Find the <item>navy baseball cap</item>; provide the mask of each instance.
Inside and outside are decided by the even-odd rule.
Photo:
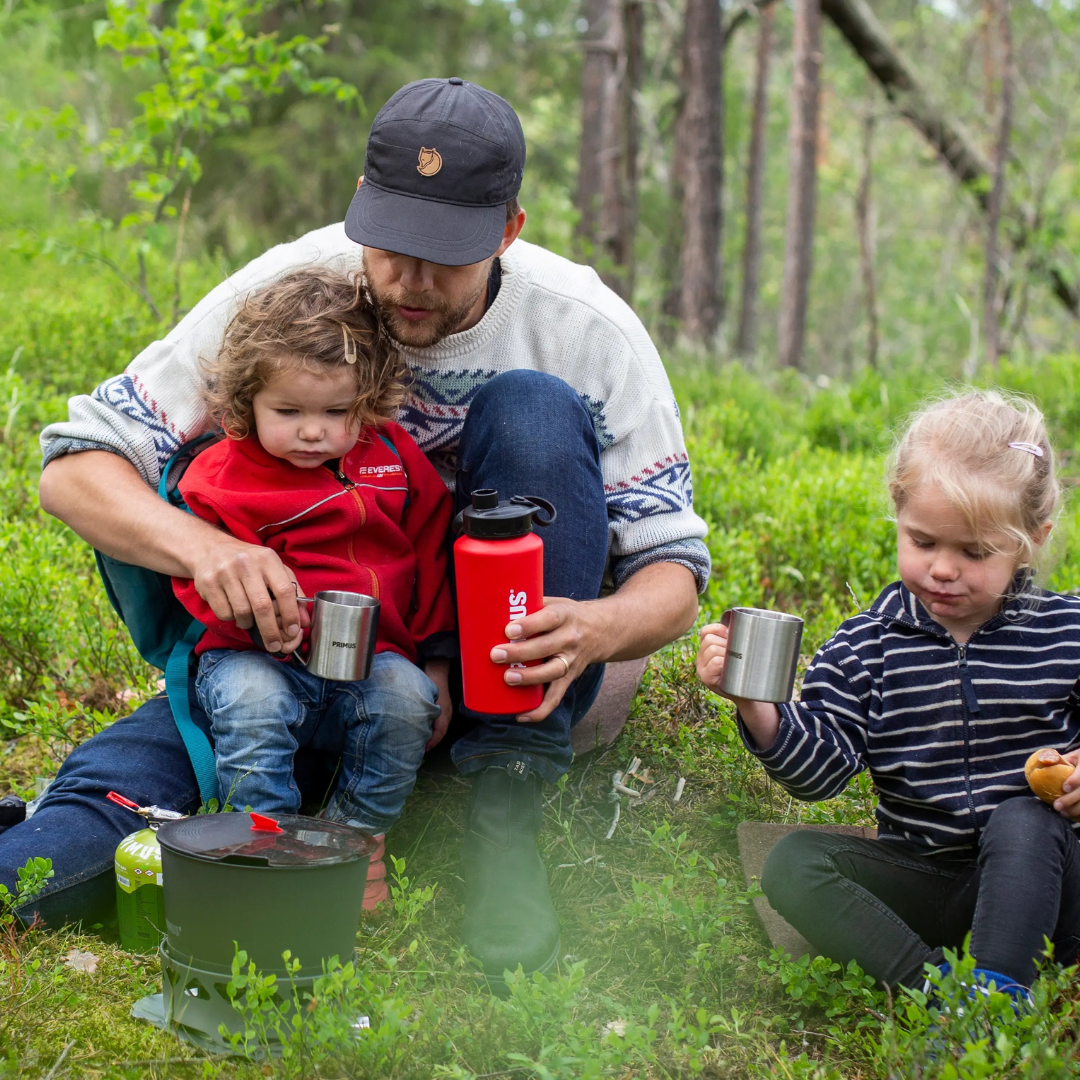
[[[479,86],[456,78],[424,79],[406,85],[391,97],[374,118],[367,143],[363,176],[345,217],[345,232],[357,243],[455,267],[481,261],[495,254],[505,229],[505,204],[519,193],[525,161],[525,142],[520,122],[512,107],[501,97]]]

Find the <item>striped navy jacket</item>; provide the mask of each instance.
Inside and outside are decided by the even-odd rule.
[[[846,621],[814,658],[805,676],[800,701],[782,705],[779,733],[770,749],[759,751],[740,722],[744,743],[778,782],[795,797],[812,802],[837,796],[853,775],[869,768],[879,797],[877,815],[880,837],[906,840],[938,850],[974,845],[992,810],[1006,798],[1029,793],[1024,774],[1025,760],[1036,749],[1049,746],[1063,752],[1080,746],[1080,598],[1032,589],[1023,599],[1007,600],[998,614],[979,628],[966,645],[958,645],[900,582],[886,587],[870,609]]]

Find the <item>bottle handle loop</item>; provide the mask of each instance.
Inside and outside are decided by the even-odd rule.
[[[517,505],[526,505],[533,506],[547,515],[546,518],[539,515],[534,515],[534,523],[541,527],[547,527],[557,519],[557,511],[551,502],[538,496],[518,496],[511,496],[510,502]]]

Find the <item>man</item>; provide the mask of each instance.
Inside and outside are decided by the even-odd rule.
[[[460,508],[477,488],[544,497],[556,505],[559,520],[544,532],[546,604],[540,612],[508,622],[507,644],[492,651],[508,685],[548,684],[541,706],[520,716],[479,716],[451,750],[460,771],[474,777],[464,846],[465,918],[462,938],[493,983],[507,969],[543,970],[558,956],[559,928],[535,843],[542,817],[541,785],[558,780],[571,763],[570,730],[596,697],[605,662],[644,656],[681,635],[693,622],[709,570],[704,523],[693,513],[688,465],[675,403],[660,358],[636,316],[588,270],[517,239],[526,219],[517,202],[526,153],[520,122],[507,102],[480,87],[453,78],[420,80],[395,93],[372,123],[362,180],[344,221],[273,249],[219,285],[162,340],[149,345],[122,374],[70,402],[70,419],[43,432],[42,505],[110,558],[191,579],[218,616],[258,630],[267,649],[277,652],[301,621],[287,574],[273,550],[239,542],[160,500],[155,491],[164,462],[207,427],[198,357],[215,355],[238,297],[291,269],[310,263],[359,270],[414,372],[414,386],[400,420],[453,488]],[[53,858],[56,877],[28,909],[53,922],[89,915],[112,899],[112,851],[138,819],[103,798],[113,787],[135,801],[190,812],[199,805],[195,778],[165,699],[157,698],[73,752],[33,818],[0,836],[0,879],[12,885],[15,868],[34,854]],[[617,589],[599,598],[606,568]]]

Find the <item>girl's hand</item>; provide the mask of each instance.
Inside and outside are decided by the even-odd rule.
[[[720,686],[723,676],[729,631],[727,627],[718,623],[701,627],[699,648],[696,663],[697,675],[704,685],[714,692],[723,695]]]
[[[734,703],[749,733],[760,749],[768,749],[775,741],[779,728],[781,715],[775,704],[734,697],[723,692],[720,688],[727,654],[728,628],[721,624],[709,624],[701,628],[696,668],[699,679],[712,691]]]
[[[1063,759],[1073,766],[1074,772],[1063,784],[1063,796],[1054,802],[1053,807],[1069,819],[1080,820],[1080,750],[1074,750],[1062,755]]]
[[[440,708],[440,713],[434,722],[432,734],[425,747],[425,751],[429,751],[441,741],[447,730],[452,714],[452,704],[449,689],[449,678],[450,660],[429,660],[424,666],[425,673],[438,688],[438,694],[437,703]]]

